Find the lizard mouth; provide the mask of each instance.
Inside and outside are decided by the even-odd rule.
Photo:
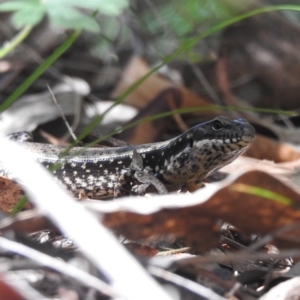
[[[251,144],[254,141],[255,137],[255,130],[253,126],[249,124],[245,124],[245,125],[242,136],[241,137],[243,142]]]

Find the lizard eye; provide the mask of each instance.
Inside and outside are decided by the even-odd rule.
[[[221,122],[217,120],[215,120],[212,125],[212,129],[217,131],[222,129],[223,127],[223,126],[222,122]]]
[[[193,139],[189,139],[189,145],[192,149],[194,141]]]

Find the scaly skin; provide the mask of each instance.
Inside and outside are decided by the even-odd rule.
[[[131,167],[133,150],[137,150],[143,161],[143,171],[157,177],[169,190],[174,186],[180,186],[188,182],[199,182],[207,176],[233,161],[250,147],[255,137],[255,130],[245,119],[231,119],[224,117],[218,117],[211,121],[197,125],[179,136],[167,141],[142,145],[116,148],[88,148],[76,147],[71,150],[67,156],[61,158],[61,154],[66,148],[61,146],[24,142],[19,144],[32,152],[38,161],[48,168],[52,165],[58,163],[62,166],[54,172],[54,176],[69,190],[75,195],[83,193],[92,198],[98,199],[104,196],[114,197],[131,194],[132,186],[137,181],[133,179]],[[0,167],[0,175],[13,178],[12,174]]]

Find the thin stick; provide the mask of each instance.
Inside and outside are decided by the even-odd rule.
[[[51,95],[54,102],[58,109],[65,124],[70,134],[74,141],[77,141],[77,138],[72,129],[63,112],[61,109],[53,92],[49,85],[47,83],[47,87]]]

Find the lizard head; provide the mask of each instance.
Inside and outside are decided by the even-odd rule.
[[[222,116],[207,122],[197,125],[178,137],[172,140],[167,146],[165,158],[165,170],[162,176],[165,181],[170,182],[178,182],[194,180],[201,180],[207,176],[233,161],[250,147],[255,137],[255,129],[246,120],[241,118],[233,120]]]

